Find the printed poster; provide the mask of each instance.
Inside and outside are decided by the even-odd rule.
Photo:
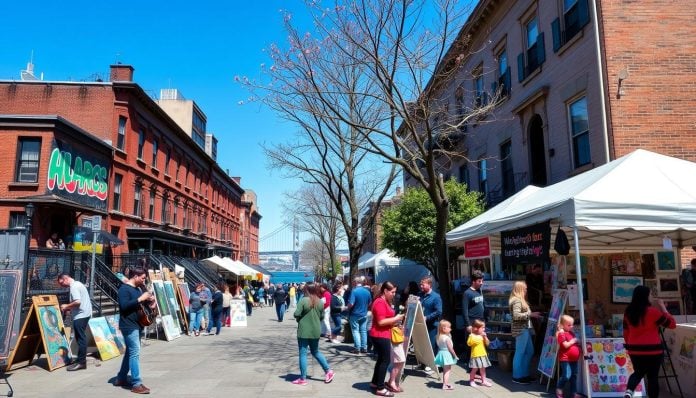
[[[625,391],[628,378],[633,371],[629,355],[624,351],[624,342],[623,338],[599,338],[597,339],[587,339],[586,347],[589,358],[587,361],[587,366],[589,373],[592,392],[592,397],[622,397]],[[639,396],[646,396],[644,383],[642,380],[634,392],[634,397]]]
[[[556,335],[558,321],[565,308],[568,295],[567,290],[557,290],[553,296],[551,307],[548,316],[548,320],[542,349],[538,365],[538,371],[550,378],[554,376],[555,365],[557,360],[558,346]]]
[[[242,299],[232,299],[230,302],[230,314],[231,320],[230,324],[232,327],[236,326],[240,326],[247,327],[246,305],[246,301]]]

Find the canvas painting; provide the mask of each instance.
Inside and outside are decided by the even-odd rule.
[[[41,328],[43,332],[45,348],[50,370],[66,365],[71,361],[70,352],[68,346],[68,339],[64,331],[64,327],[58,306],[51,305],[49,306],[37,306],[38,317]]]
[[[655,297],[659,297],[659,294],[658,283],[657,279],[646,279],[645,278],[644,283],[645,286],[650,288],[652,296]]]
[[[111,332],[114,337],[115,342],[118,347],[120,353],[124,354],[126,350],[125,341],[122,333],[119,327],[119,323],[120,315],[118,314],[106,316],[105,317],[108,325]]]
[[[657,253],[657,266],[658,264],[657,271],[660,272],[667,272],[672,271],[672,272],[676,271],[676,264],[675,259],[674,252],[670,251],[661,251]]]
[[[640,258],[640,253],[624,253],[614,254],[609,256],[609,260],[612,272],[612,274],[623,275],[641,275]]]
[[[675,275],[674,277],[664,277],[658,279],[658,286],[660,294],[658,295],[661,297],[679,297],[679,283],[678,279]]]
[[[624,275],[614,275],[612,278],[612,303],[630,303],[634,288],[643,284],[643,278],[638,276]]]
[[[182,316],[178,302],[176,296],[173,283],[170,281],[164,281],[164,288],[167,300],[171,310],[173,319],[178,326],[180,331],[184,331],[184,323],[182,320]]]
[[[181,336],[181,330],[178,323],[178,318],[175,322],[174,317],[176,313],[175,309],[172,316],[172,310],[170,307],[170,303],[166,295],[164,285],[164,281],[158,280],[154,280],[152,283],[155,296],[162,323],[167,340],[170,341]]]
[[[188,284],[184,283],[181,283],[177,285],[180,295],[182,299],[185,310],[188,315],[189,312],[189,308],[190,292]]]
[[[121,352],[115,340],[115,338],[107,321],[104,317],[98,317],[89,319],[88,324],[101,358],[104,361],[120,356]]]

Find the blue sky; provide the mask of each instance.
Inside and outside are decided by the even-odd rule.
[[[272,43],[285,44],[286,36],[283,30],[281,9],[291,9],[296,20],[303,3],[298,0],[216,1],[195,2],[175,0],[102,2],[72,1],[5,2],[2,8],[4,16],[0,29],[0,79],[18,79],[20,70],[25,68],[32,54],[37,76],[43,73],[45,80],[94,80],[96,74],[108,81],[110,63],[119,62],[135,67],[134,80],[150,94],[158,96],[160,88],[177,88],[188,99],[194,100],[207,115],[207,129],[218,137],[218,163],[232,175],[242,177],[242,187],[257,192],[260,211],[263,216],[260,235],[264,236],[280,227],[284,221],[280,206],[284,192],[294,191],[298,182],[284,179],[278,171],[268,170],[260,144],[283,141],[296,130],[294,126],[283,122],[259,104],[237,105],[250,94],[233,80],[235,75],[259,76],[260,64],[269,62],[263,50]],[[267,245],[282,245],[275,239],[275,243],[261,241],[261,250]]]

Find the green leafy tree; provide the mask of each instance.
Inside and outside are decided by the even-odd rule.
[[[399,204],[385,210],[382,218],[383,236],[383,245],[393,251],[397,256],[412,259],[425,265],[438,280],[442,279],[438,271],[438,258],[433,240],[437,224],[436,210],[428,193],[424,188],[407,188]],[[450,178],[444,185],[446,194],[450,202],[447,226],[448,231],[466,222],[484,211],[484,205],[479,192],[467,192],[467,186]]]

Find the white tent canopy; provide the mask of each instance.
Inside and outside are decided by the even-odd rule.
[[[200,262],[215,272],[229,272],[233,273],[237,275],[241,275],[236,268],[230,266],[228,262],[216,255],[202,260]]]
[[[256,271],[247,266],[242,262],[237,260],[233,260],[226,256],[223,260],[231,269],[234,269],[234,273],[241,276],[245,276],[247,275],[252,276],[256,275]]]
[[[390,267],[399,266],[418,265],[418,263],[413,260],[391,256],[389,249],[384,249],[376,254],[368,252],[361,256],[358,263],[358,269],[360,270],[372,267],[388,266]]]
[[[479,236],[491,235],[508,230],[512,230],[548,220],[558,226],[578,229],[579,239],[584,249],[606,249],[611,246],[617,249],[635,247],[655,247],[661,245],[663,237],[668,236],[679,246],[696,245],[696,163],[670,157],[639,149],[625,156],[597,168],[545,188],[529,187],[477,217],[447,233],[447,242],[451,245]],[[495,247],[497,236],[492,238],[491,244]]]

